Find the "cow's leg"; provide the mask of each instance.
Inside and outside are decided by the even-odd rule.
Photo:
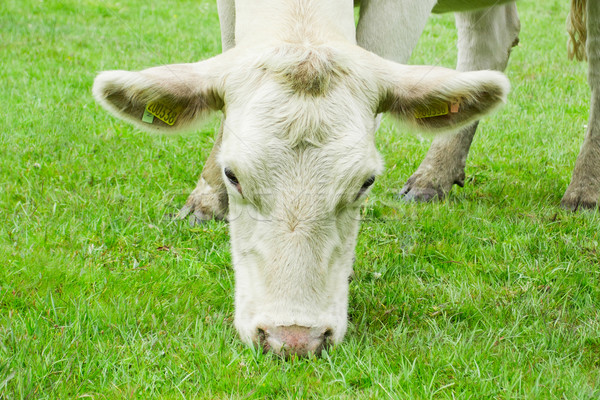
[[[384,58],[401,63],[406,63],[415,47],[428,19],[432,9],[437,0],[361,0],[360,5],[360,15],[357,27],[357,39],[358,45]]]
[[[457,69],[463,71],[490,69],[502,71],[505,69],[512,47],[517,44],[520,25],[515,3],[511,3],[504,5],[492,7],[484,10],[456,13],[456,24],[458,31],[458,60]],[[410,177],[400,193],[405,200],[428,201],[438,198],[443,198],[451,189],[454,184],[464,186],[465,174],[464,170],[469,149],[476,130],[478,122],[464,128],[457,134],[440,136],[435,138],[425,158],[415,173]]]
[[[217,0],[217,7],[221,32],[222,44],[222,51],[224,52],[235,46],[235,0]]]
[[[225,219],[228,208],[228,197],[225,185],[221,173],[221,169],[216,159],[220,150],[224,122],[222,122],[219,130],[216,136],[213,148],[205,164],[195,189],[191,193],[177,216],[178,220],[190,215],[190,224],[195,225],[207,220],[214,219]]]
[[[195,189],[191,193],[188,197],[187,201],[178,214],[177,218],[182,219],[191,214],[190,219],[190,223],[194,225],[210,219],[225,219],[228,207],[228,198],[225,185],[223,181],[220,169],[217,162],[217,157],[219,153],[221,144],[224,120],[222,122],[220,128],[217,134],[213,148],[205,164],[202,172]],[[225,51],[235,46],[235,7],[234,0],[218,0],[217,3],[221,30],[222,44],[222,51]]]
[[[579,208],[597,208],[600,204],[600,2],[588,0],[587,5],[587,51],[589,62],[588,78],[592,93],[590,108],[590,113],[586,136],[575,165],[571,182],[564,195],[561,204],[564,208],[575,210]]]

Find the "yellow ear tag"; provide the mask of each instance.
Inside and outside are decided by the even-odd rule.
[[[179,111],[159,102],[154,102],[146,105],[144,117],[148,113],[153,116],[157,118],[163,122],[171,126],[174,125],[175,122],[180,113]],[[143,117],[143,121],[147,122]]]
[[[447,103],[441,103],[421,108],[417,108],[414,113],[415,118],[421,119],[424,118],[428,118],[445,115],[449,114],[449,108]]]

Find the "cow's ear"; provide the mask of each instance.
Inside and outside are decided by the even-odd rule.
[[[409,66],[393,64],[391,74],[388,69],[381,91],[379,107],[378,112],[388,112],[406,124],[420,131],[427,132],[452,131],[480,118],[505,102],[510,86],[508,79],[501,72],[491,71],[459,72],[447,68],[424,66]]]
[[[158,132],[177,132],[193,129],[208,112],[219,110],[223,107],[222,74],[218,75],[213,59],[202,62],[190,64],[176,64],[157,67],[135,72],[118,70],[101,72],[95,79],[93,89],[94,98],[106,109],[115,116],[131,123],[142,130]]]

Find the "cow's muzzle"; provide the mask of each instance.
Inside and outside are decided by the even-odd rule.
[[[332,345],[332,330],[328,328],[312,327],[307,327],[294,325],[288,326],[262,327],[257,329],[257,335],[259,343],[265,352],[271,351],[287,359],[294,356],[305,357],[311,354],[320,356],[323,350]]]

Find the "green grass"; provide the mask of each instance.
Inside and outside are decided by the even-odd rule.
[[[569,213],[558,208],[583,138],[589,104],[585,65],[566,61],[564,23],[568,5],[566,0],[521,1],[522,44],[514,50],[507,72],[514,86],[507,106],[481,124],[467,164],[467,187],[454,189],[446,201],[436,204],[401,204],[393,196],[422,160],[430,142],[400,131],[385,120],[376,143],[386,160],[386,173],[378,180],[364,210],[365,219],[358,240],[355,278],[350,287],[350,322],[346,340],[320,359],[284,361],[241,344],[232,325],[234,284],[226,224],[214,222],[193,229],[165,218],[184,203],[210,150],[218,118],[209,121],[203,131],[183,136],[165,137],[141,133],[112,118],[95,104],[89,91],[96,72],[106,69],[138,69],[159,64],[195,61],[218,53],[220,46],[216,8],[212,1],[5,0],[0,8],[1,112],[0,118],[0,399],[90,398],[156,398],[533,399],[596,399],[600,397],[600,215],[596,212]],[[412,62],[455,65],[453,16],[433,16]]]

